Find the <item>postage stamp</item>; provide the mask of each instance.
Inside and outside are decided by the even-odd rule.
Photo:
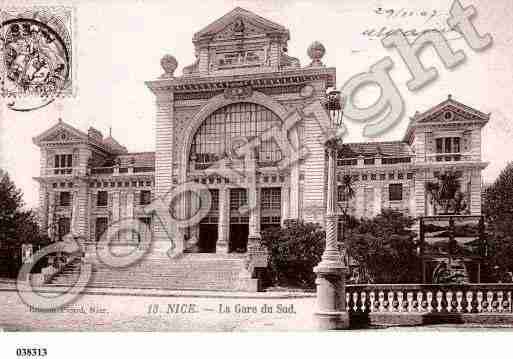
[[[8,108],[18,111],[30,111],[46,106],[60,96],[68,96],[73,94],[73,8],[69,6],[53,6],[49,7],[32,7],[28,8],[16,7],[0,9],[0,96],[6,100]]]

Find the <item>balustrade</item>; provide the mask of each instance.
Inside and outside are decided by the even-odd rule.
[[[462,313],[512,313],[512,302],[513,284],[479,284],[457,285],[388,285],[346,285],[346,309],[352,313],[370,313],[374,312],[383,313],[451,313],[455,314]]]

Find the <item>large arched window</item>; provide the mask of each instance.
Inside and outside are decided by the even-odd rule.
[[[198,168],[204,168],[215,161],[222,158],[228,153],[231,146],[231,141],[236,138],[242,136],[250,138],[261,135],[265,131],[271,128],[276,128],[271,131],[278,131],[281,125],[281,122],[277,115],[265,107],[252,103],[236,103],[221,108],[217,110],[206,119],[197,131],[192,142],[191,155],[190,159],[196,162]],[[257,151],[257,160],[260,165],[271,165],[282,159],[282,155],[278,146],[274,140],[270,139],[262,142]]]

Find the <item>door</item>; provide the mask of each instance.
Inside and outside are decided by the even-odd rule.
[[[215,253],[216,249],[216,244],[218,237],[218,229],[216,224],[205,224],[201,223],[200,226],[200,230],[198,243],[199,253]]]
[[[247,250],[247,246],[249,231],[249,227],[247,223],[242,224],[230,224],[229,251],[230,252],[245,253]]]

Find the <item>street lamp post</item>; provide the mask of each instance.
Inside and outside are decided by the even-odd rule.
[[[345,295],[345,277],[347,270],[338,246],[338,216],[336,212],[336,156],[342,140],[336,135],[337,129],[341,124],[343,108],[339,91],[332,91],[327,94],[325,105],[331,121],[330,128],[331,133],[325,144],[328,158],[326,215],[326,246],[320,263],[313,269],[317,276],[316,280],[317,290],[317,307],[314,314],[318,328],[322,330],[343,329],[349,327],[349,317],[346,310]]]

